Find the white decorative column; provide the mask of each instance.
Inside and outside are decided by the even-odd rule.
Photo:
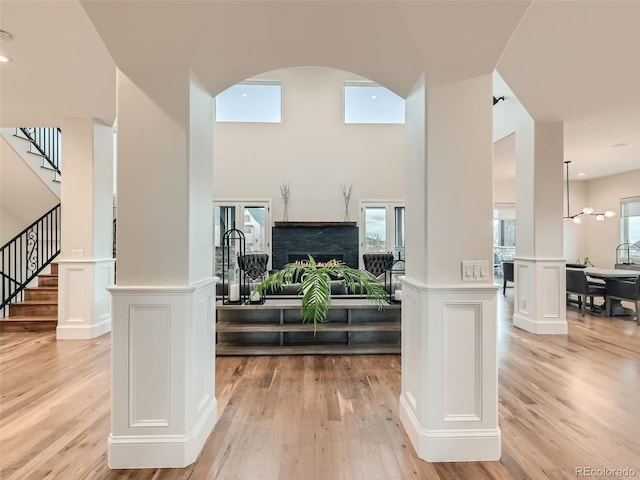
[[[432,462],[498,460],[501,454],[501,437],[498,425],[496,299],[498,287],[493,285],[492,236],[492,148],[491,75],[457,80],[439,79],[434,75],[418,82],[406,103],[407,159],[407,226],[406,240],[407,262],[402,308],[402,391],[400,399],[400,418],[419,457]],[[462,268],[462,261],[474,262],[469,272]]]
[[[57,339],[85,339],[97,337],[111,330],[111,309],[110,298],[106,288],[113,283],[114,261],[112,257],[113,185],[113,128],[88,118],[69,118],[62,121],[62,154],[64,174],[61,183],[61,254],[56,261],[59,265],[58,276],[59,289]]]
[[[215,280],[212,274],[213,229],[212,200],[212,138],[213,100],[186,70],[177,71],[118,73],[118,268],[117,285],[111,288],[113,311],[112,429],[109,438],[109,468],[184,467],[194,462],[217,420],[217,402],[215,396]]]
[[[565,261],[563,254],[563,125],[559,122],[536,122],[522,109],[518,117],[516,132],[516,221],[517,236],[516,255],[514,259],[514,325],[527,331],[539,334],[567,334]]]

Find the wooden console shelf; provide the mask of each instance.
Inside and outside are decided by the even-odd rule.
[[[326,322],[319,325],[314,336],[314,324],[302,324],[300,313],[300,300],[296,298],[278,298],[268,300],[262,305],[225,305],[218,301],[217,306],[217,355],[268,355],[341,354],[363,354],[400,353],[401,309],[399,304],[386,305],[381,312],[373,302],[359,298],[333,298]]]

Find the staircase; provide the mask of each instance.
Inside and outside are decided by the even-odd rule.
[[[2,154],[15,155],[31,168],[33,172],[40,180],[56,197],[60,198],[61,191],[60,186],[61,177],[60,170],[61,166],[60,157],[60,142],[61,134],[59,129],[55,128],[0,128],[0,135],[5,141],[7,148]]]
[[[38,274],[38,287],[29,287],[24,290],[24,300],[9,304],[9,316],[0,319],[0,333],[23,332],[32,332],[55,331],[58,323],[58,265],[52,262],[50,274]]]
[[[60,252],[60,232],[61,204],[57,204],[6,243],[0,247],[0,332],[31,331],[42,331],[55,330],[57,326],[58,310],[57,300],[58,294],[58,266],[51,263]],[[57,128],[35,128],[0,129],[2,158],[3,169],[5,165],[5,159],[10,158],[15,171],[16,177],[24,181],[32,175],[24,175],[24,170],[16,160],[24,160],[59,200],[60,194],[60,147],[61,131]],[[50,201],[49,194],[46,198],[34,190],[28,189],[29,194],[19,196],[25,204],[15,203],[16,207],[20,206],[21,221],[31,216],[25,208]],[[53,179],[48,182],[42,175],[43,171],[54,174]],[[28,155],[23,155],[25,140],[29,143]],[[49,264],[51,274],[42,274]],[[37,288],[28,287],[37,279]],[[21,190],[14,188],[14,194]]]

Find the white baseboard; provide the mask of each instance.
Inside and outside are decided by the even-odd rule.
[[[517,313],[515,313],[513,317],[513,322],[514,326],[529,332],[537,334],[568,334],[568,325],[566,321],[559,320],[541,321],[533,321],[530,319]]]
[[[437,430],[430,431],[422,428],[405,398],[401,395],[399,412],[401,421],[410,438],[418,456],[422,459],[429,462],[460,462],[483,461],[498,461],[501,456],[501,435],[499,427],[495,429]]]
[[[95,325],[58,325],[56,329],[56,338],[59,340],[66,340],[89,339],[101,336],[111,331],[111,317]]]
[[[217,420],[217,400],[214,398],[190,434],[182,435],[138,435],[116,436],[110,435],[108,441],[108,464],[111,469],[171,468],[184,468],[194,463],[213,429]]]

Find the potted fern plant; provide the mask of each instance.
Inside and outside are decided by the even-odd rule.
[[[267,277],[256,289],[261,295],[268,291],[277,291],[287,284],[299,283],[298,293],[302,295],[301,300],[301,314],[303,323],[314,323],[314,335],[318,325],[326,320],[331,301],[331,279],[343,279],[349,291],[360,292],[368,299],[378,305],[379,310],[382,310],[388,296],[385,290],[376,279],[371,277],[368,273],[362,270],[352,268],[337,260],[331,260],[327,262],[317,262],[310,254],[309,259],[287,264],[282,268]]]

